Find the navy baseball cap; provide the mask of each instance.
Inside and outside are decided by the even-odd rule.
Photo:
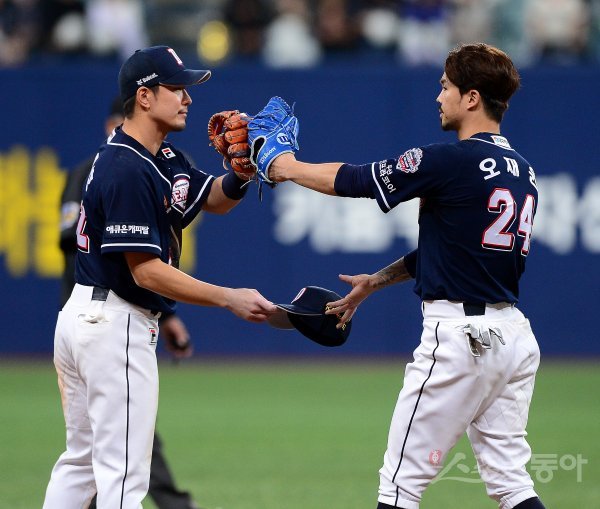
[[[296,329],[309,339],[323,346],[331,347],[342,345],[348,338],[351,328],[352,321],[347,322],[341,329],[336,327],[339,321],[338,316],[325,314],[327,303],[342,299],[340,295],[330,290],[315,286],[307,286],[300,291],[290,304],[276,304],[276,306],[286,313],[277,313],[268,319],[268,323],[274,327],[285,329]]]
[[[188,86],[202,83],[210,78],[212,72],[208,70],[197,70],[187,69],[180,58],[173,49],[167,46],[154,46],[138,50],[124,62],[120,70],[118,79],[121,99],[123,103],[136,94],[138,88],[144,86],[149,88],[160,84],[178,86]]]

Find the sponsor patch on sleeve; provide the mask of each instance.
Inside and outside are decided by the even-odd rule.
[[[389,193],[396,191],[395,187],[391,180],[391,176],[393,172],[393,167],[394,159],[384,160],[379,162],[378,167],[378,176],[381,182],[385,187]]]
[[[148,224],[132,223],[108,223],[104,229],[108,237],[137,237],[146,238],[150,236],[150,227]]]
[[[395,168],[406,173],[415,173],[418,169],[421,162],[423,155],[423,151],[419,148],[414,148],[405,152],[405,153],[398,157],[398,162]]]

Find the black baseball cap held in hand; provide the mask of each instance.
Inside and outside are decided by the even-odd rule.
[[[149,88],[160,84],[178,86],[189,86],[202,83],[210,78],[212,72],[208,70],[194,70],[185,68],[182,61],[173,49],[167,46],[154,46],[138,50],[124,62],[120,70],[118,79],[121,99],[123,103],[136,94],[138,88],[144,86]]]
[[[323,346],[333,347],[342,345],[348,339],[352,322],[348,322],[338,329],[339,318],[334,315],[325,315],[326,305],[329,302],[340,300],[341,296],[330,290],[315,286],[307,286],[300,291],[290,304],[276,304],[276,306],[286,313],[277,313],[269,318],[268,323],[276,328],[289,329],[294,328],[313,341]]]

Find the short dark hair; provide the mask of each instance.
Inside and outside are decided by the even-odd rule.
[[[126,118],[130,118],[133,114],[135,107],[136,99],[136,95],[134,95],[126,100],[123,104],[123,114]]]
[[[520,86],[520,77],[513,63],[506,53],[499,49],[483,43],[475,43],[473,44],[462,44],[450,52],[445,63],[445,73],[449,80],[458,87],[461,94],[465,94],[470,90],[477,90],[482,98],[485,110],[492,119],[500,122],[508,106],[508,101]]]

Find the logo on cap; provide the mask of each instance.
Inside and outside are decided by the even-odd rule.
[[[171,48],[167,48],[167,51],[172,54],[178,64],[178,65],[183,66],[183,62],[179,57],[175,51]]]
[[[159,76],[155,73],[152,74],[142,78],[136,82],[139,86],[140,86],[149,81],[153,79],[158,77]]]

